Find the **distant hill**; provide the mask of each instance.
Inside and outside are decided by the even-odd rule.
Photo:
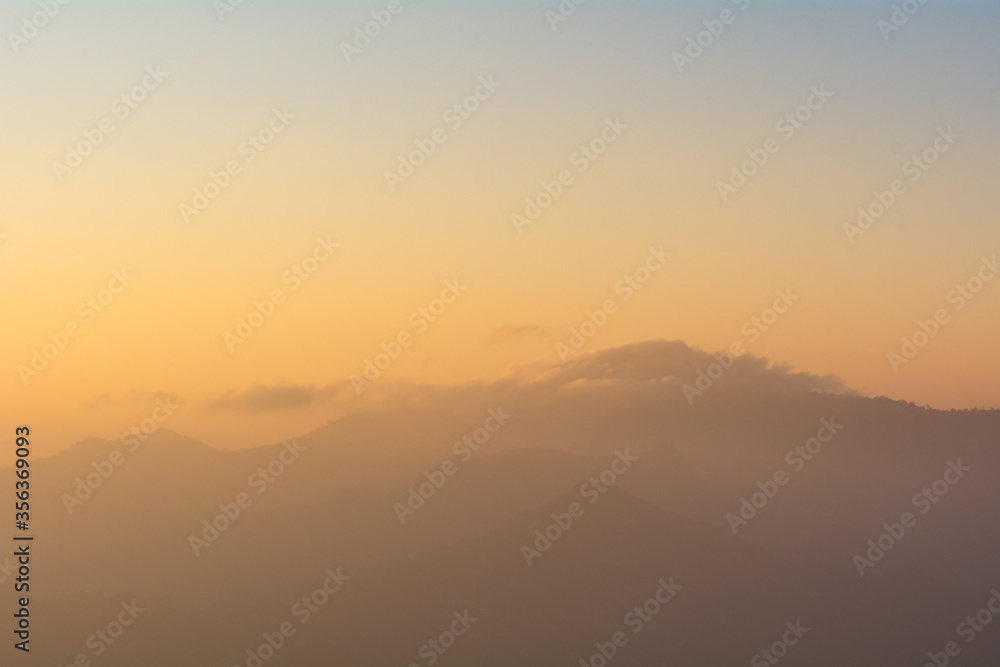
[[[497,383],[460,387],[400,386],[377,406],[350,414],[311,433],[270,446],[225,453],[164,429],[130,453],[122,443],[91,439],[35,465],[37,659],[66,665],[86,647],[98,619],[114,620],[117,604],[135,598],[149,611],[99,658],[101,665],[246,665],[246,650],[291,616],[291,607],[339,567],[352,578],[266,665],[426,665],[418,650],[466,608],[478,619],[441,659],[441,665],[578,665],[619,630],[627,629],[628,643],[617,650],[614,665],[744,665],[799,619],[811,630],[788,652],[787,665],[919,665],[953,639],[958,622],[981,609],[1000,580],[1000,411],[940,411],[850,392],[834,379],[795,374],[755,357],[742,357],[691,405],[682,388],[715,358],[678,342],[657,341],[597,352],[561,367],[527,369]],[[636,635],[622,625],[625,615],[671,577],[684,588]],[[575,501],[584,513],[529,567],[521,549]],[[917,523],[860,577],[854,559],[907,511]],[[962,665],[988,665],[1000,652],[999,625],[962,645]],[[251,503],[214,540],[194,549],[190,540],[244,492]],[[65,497],[118,450],[125,460],[69,513]],[[477,432],[500,407],[510,417],[473,452],[455,443]],[[731,518],[754,493],[767,502],[733,534]],[[934,502],[913,498],[946,477],[954,480]],[[600,477],[626,449],[635,462],[611,476]],[[817,433],[830,441],[804,458]],[[0,472],[2,489],[13,483],[10,469]],[[959,459],[968,472],[944,474]],[[409,498],[422,484],[428,499]],[[843,427],[822,432],[823,419]],[[770,485],[780,471],[788,483]]]

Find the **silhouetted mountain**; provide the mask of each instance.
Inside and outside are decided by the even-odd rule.
[[[746,663],[799,619],[810,631],[788,653],[788,665],[916,665],[953,639],[961,619],[980,611],[999,582],[1000,528],[997,437],[1000,411],[944,412],[847,392],[834,379],[795,375],[753,357],[741,358],[691,405],[682,390],[714,357],[678,343],[655,342],[598,352],[561,367],[529,369],[492,384],[453,388],[395,385],[380,402],[287,443],[225,453],[169,431],[159,430],[132,452],[124,443],[88,439],[63,454],[33,462],[38,657],[63,665],[85,651],[96,619],[114,620],[118,604],[135,600],[149,610],[99,659],[102,665],[246,664],[246,651],[288,619],[297,628],[268,666],[426,664],[419,648],[467,609],[477,620],[440,661],[447,665],[576,665],[622,629],[629,642],[616,650],[615,664],[688,666]],[[339,568],[351,578],[309,622],[301,626],[290,610]],[[624,624],[626,615],[672,579],[683,588],[636,635]],[[522,550],[576,501],[583,515],[529,565]],[[855,560],[907,511],[916,521],[860,577]],[[962,665],[985,665],[997,652],[1000,635],[988,628],[962,649]],[[101,484],[68,510],[66,501],[88,477]],[[490,413],[510,416],[483,440]],[[235,519],[216,518],[237,506],[240,493],[250,500]],[[12,470],[3,470],[0,484],[12,488]]]

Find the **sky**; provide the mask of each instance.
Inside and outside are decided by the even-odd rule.
[[[0,317],[0,393],[7,425],[33,423],[50,454],[90,435],[113,439],[176,404],[161,425],[227,449],[267,444],[313,430],[394,383],[487,383],[531,364],[555,365],[602,349],[650,339],[680,340],[712,353],[742,342],[743,351],[817,375],[834,374],[855,391],[945,408],[1000,408],[1000,356],[994,347],[1000,318],[1000,280],[988,280],[1000,250],[997,181],[1000,151],[997,2],[928,2],[896,27],[890,2],[589,2],[557,20],[558,3],[408,3],[339,3],[245,1],[238,7],[191,0],[184,3],[68,3],[28,38],[24,21],[41,11],[35,2],[5,2],[0,13],[5,39],[0,51]],[[358,379],[386,348],[392,358],[371,382]],[[386,24],[364,45],[355,32],[380,16]],[[859,210],[891,204],[859,232]],[[909,359],[902,338],[933,331]],[[400,162],[419,150],[418,166],[400,171]],[[259,308],[261,326],[239,328]],[[571,330],[599,320],[581,340]],[[767,324],[775,301],[785,311]]]

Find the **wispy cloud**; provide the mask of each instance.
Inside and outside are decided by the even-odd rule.
[[[271,386],[260,385],[243,392],[230,391],[208,403],[208,409],[218,411],[239,411],[256,413],[279,410],[301,409],[330,400],[342,390],[350,386],[348,382],[341,382],[326,386],[284,384]]]
[[[491,345],[499,342],[514,341],[526,338],[534,337],[547,339],[549,335],[548,331],[544,328],[536,325],[524,324],[499,327],[492,331],[487,341],[487,345]]]

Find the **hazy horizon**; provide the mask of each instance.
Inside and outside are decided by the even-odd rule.
[[[171,417],[178,428],[225,446],[281,440],[285,416],[227,410],[225,398],[263,386],[324,387],[359,376],[385,345],[407,332],[413,341],[379,378],[438,384],[493,381],[526,364],[561,360],[557,348],[609,298],[619,309],[583,346],[584,352],[662,337],[717,351],[742,341],[747,352],[818,375],[834,374],[862,393],[948,408],[1000,408],[1000,357],[991,350],[1000,294],[992,281],[967,297],[955,292],[1000,251],[995,183],[999,170],[997,3],[926,3],[897,31],[883,31],[893,3],[681,2],[584,3],[562,23],[545,14],[559,3],[407,4],[358,54],[346,49],[381,5],[242,2],[231,13],[205,3],[116,5],[68,3],[26,43],[9,44],[0,68],[10,101],[0,109],[4,145],[0,270],[5,311],[18,319],[6,333],[0,394],[19,419],[50,425],[45,447],[63,448],[89,434],[112,437],[149,416],[156,395],[175,395],[190,407]],[[888,358],[943,308],[951,318],[913,360],[895,368]],[[228,339],[277,289],[284,299],[245,342]],[[621,281],[647,263],[652,248],[671,257],[631,294]],[[69,153],[104,121],[114,128],[74,168]],[[762,327],[751,323],[772,305],[779,289],[798,297],[789,310]],[[688,44],[729,9],[731,21],[701,54]],[[36,3],[6,2],[2,22],[15,34]],[[53,360],[35,357],[72,323],[79,333]],[[287,415],[317,427],[339,408],[316,405]],[[437,315],[421,316],[447,288],[447,280],[467,288]],[[878,212],[879,198],[897,200],[858,235],[859,206]],[[96,308],[89,306],[124,268],[128,284]],[[411,172],[400,166],[421,144],[436,146]],[[914,165],[936,143],[945,151],[931,165]],[[736,166],[753,173],[741,185]]]

